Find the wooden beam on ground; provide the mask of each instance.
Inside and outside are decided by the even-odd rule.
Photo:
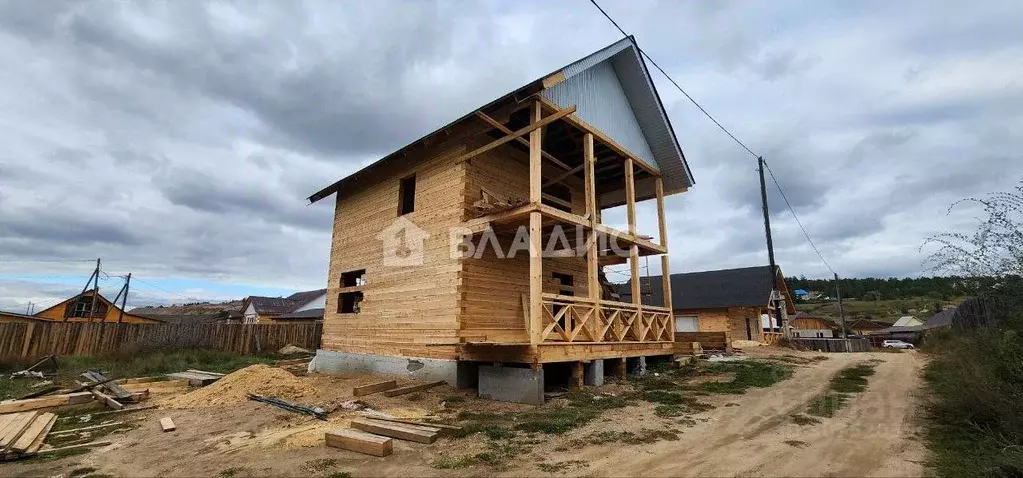
[[[580,389],[583,387],[584,379],[584,365],[581,361],[577,361],[572,363],[572,378],[570,383],[570,387],[576,389]]]
[[[430,383],[408,386],[384,391],[383,394],[388,397],[392,397],[425,390],[441,385],[446,383],[443,381],[430,382]]]
[[[39,414],[35,411],[31,411],[17,414],[0,432],[0,452],[6,452],[23,434],[32,424]]]
[[[379,420],[412,425],[424,426],[433,428],[451,430],[455,431],[462,430],[462,427],[458,426],[425,422],[421,422],[412,420],[376,415],[366,413],[362,413],[361,415],[368,418]]]
[[[379,392],[397,388],[397,382],[394,380],[388,380],[367,385],[355,387],[352,390],[352,395],[356,397],[368,395]]]
[[[111,409],[118,410],[122,409],[125,406],[112,397],[105,394],[97,390],[92,390],[91,392],[96,398],[98,400],[102,402]]]
[[[127,399],[131,396],[130,392],[126,390],[114,381],[112,381],[100,373],[93,371],[89,371],[82,374],[82,376],[98,384],[100,388],[106,389],[111,395],[120,400]]]
[[[71,405],[89,402],[93,400],[93,395],[89,392],[78,392],[69,394],[57,395],[0,403],[0,413],[13,413],[67,405]]]
[[[455,164],[460,163],[491,150],[508,142],[527,134],[532,134],[538,131],[542,127],[561,119],[571,114],[576,110],[576,106],[574,105],[554,113],[545,118],[517,130],[508,135],[470,152],[462,155],[455,159]]]
[[[158,408],[158,405],[147,405],[143,406],[128,408],[124,408],[120,410],[112,410],[90,413],[92,417],[114,414],[130,413],[131,412],[147,410]],[[60,421],[64,421],[73,419],[77,419],[79,417],[68,416],[70,417],[59,417],[58,420]]]
[[[363,418],[357,418],[351,422],[351,426],[356,429],[366,432],[389,437],[394,438],[421,443],[430,444],[437,440],[437,431],[425,431],[414,426],[402,424],[379,421]]]
[[[327,446],[375,456],[387,456],[391,454],[393,449],[392,439],[385,437],[348,429],[337,429],[325,433],[325,442]]]
[[[476,115],[495,128],[506,134],[513,134],[514,132],[499,122],[484,113],[477,110]],[[559,167],[565,170],[569,170],[573,168],[546,152],[542,151],[541,152],[542,157]],[[515,138],[516,142],[528,146],[529,142],[520,136]],[[551,182],[561,182],[561,179]]]
[[[188,379],[178,379],[174,380],[160,381],[137,383],[122,384],[122,388],[131,392],[138,392],[148,390],[154,393],[170,392],[187,389],[190,385]]]
[[[164,432],[176,431],[176,426],[173,421],[171,417],[162,417],[159,422],[162,430]]]

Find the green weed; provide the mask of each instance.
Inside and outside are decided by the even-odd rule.
[[[702,384],[698,387],[703,391],[721,394],[741,394],[750,388],[762,388],[769,387],[783,380],[790,378],[792,374],[792,368],[786,365],[750,360],[738,362],[723,362],[715,363],[706,368],[705,373],[710,374],[722,374],[729,373],[733,374],[732,379],[726,382],[707,382]]]

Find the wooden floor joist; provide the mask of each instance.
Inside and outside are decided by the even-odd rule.
[[[382,436],[371,434],[349,429],[339,429],[326,432],[325,437],[325,441],[327,446],[375,456],[387,456],[391,454],[393,449],[392,439]]]
[[[388,397],[392,397],[425,390],[437,386],[445,384],[444,381],[431,382],[431,383],[408,386],[385,391],[384,390],[384,395]]]
[[[351,422],[351,427],[370,433],[410,441],[428,444],[433,443],[437,437],[439,429],[420,426],[374,420],[367,418],[357,418]]]
[[[352,396],[358,397],[368,395],[379,392],[397,388],[397,382],[394,379],[352,388]]]

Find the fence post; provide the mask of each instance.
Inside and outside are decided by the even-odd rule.
[[[31,343],[34,329],[36,323],[28,323],[25,334],[24,339],[21,355],[22,358],[27,358]]]

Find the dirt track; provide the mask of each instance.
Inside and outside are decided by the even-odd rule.
[[[810,361],[816,354],[768,348],[750,351],[751,355],[801,356],[806,363],[796,366],[794,376],[768,388],[748,390],[744,395],[713,395],[700,398],[716,408],[693,415],[674,440],[643,444],[594,444],[559,449],[559,445],[598,431],[679,428],[679,422],[657,417],[651,404],[611,410],[601,419],[568,434],[545,437],[529,454],[517,457],[501,470],[482,466],[441,470],[430,465],[442,456],[464,456],[486,450],[484,438],[477,436],[461,440],[444,440],[432,445],[395,441],[393,456],[378,458],[323,447],[323,429],[344,426],[343,415],[324,423],[249,402],[198,410],[160,410],[142,418],[145,426],[114,437],[115,444],[82,456],[48,462],[0,464],[5,476],[55,476],[85,466],[117,476],[216,476],[234,469],[233,476],[325,476],[330,470],[310,471],[310,463],[328,458],[336,462],[336,470],[349,472],[354,476],[466,476],[492,475],[515,476],[922,476],[925,450],[916,434],[923,355],[916,353],[829,354],[826,361]],[[844,367],[873,359],[881,360],[867,387],[833,417],[822,419],[821,423],[803,426],[793,423],[791,415],[804,411],[809,401],[823,394],[831,377]],[[470,392],[438,387],[412,402],[409,398],[367,397],[374,407],[392,412],[437,409],[443,396],[460,395],[467,401],[459,406],[509,410],[529,407],[470,398]],[[307,379],[324,393],[342,393],[354,384],[380,380],[376,377],[347,378],[317,375]],[[159,416],[173,416],[179,431],[164,435],[155,424]],[[580,464],[553,472],[543,472],[539,463],[575,462]],[[601,391],[620,389],[621,385],[609,385]]]
[[[646,476],[922,476],[925,450],[918,438],[917,416],[923,359],[919,353],[829,354],[829,360],[797,370],[793,378],[766,389],[755,389],[729,400],[741,406],[719,407],[703,416],[711,419],[688,430],[679,441],[655,443],[638,452],[608,454],[597,450],[580,459],[593,460],[589,470],[605,476],[641,475]],[[858,395],[832,418],[823,419],[821,424],[801,426],[792,422],[791,415],[803,411],[809,401],[823,393],[831,376],[843,367],[871,359],[881,360],[865,392]],[[798,441],[807,444],[794,446],[785,441]]]

